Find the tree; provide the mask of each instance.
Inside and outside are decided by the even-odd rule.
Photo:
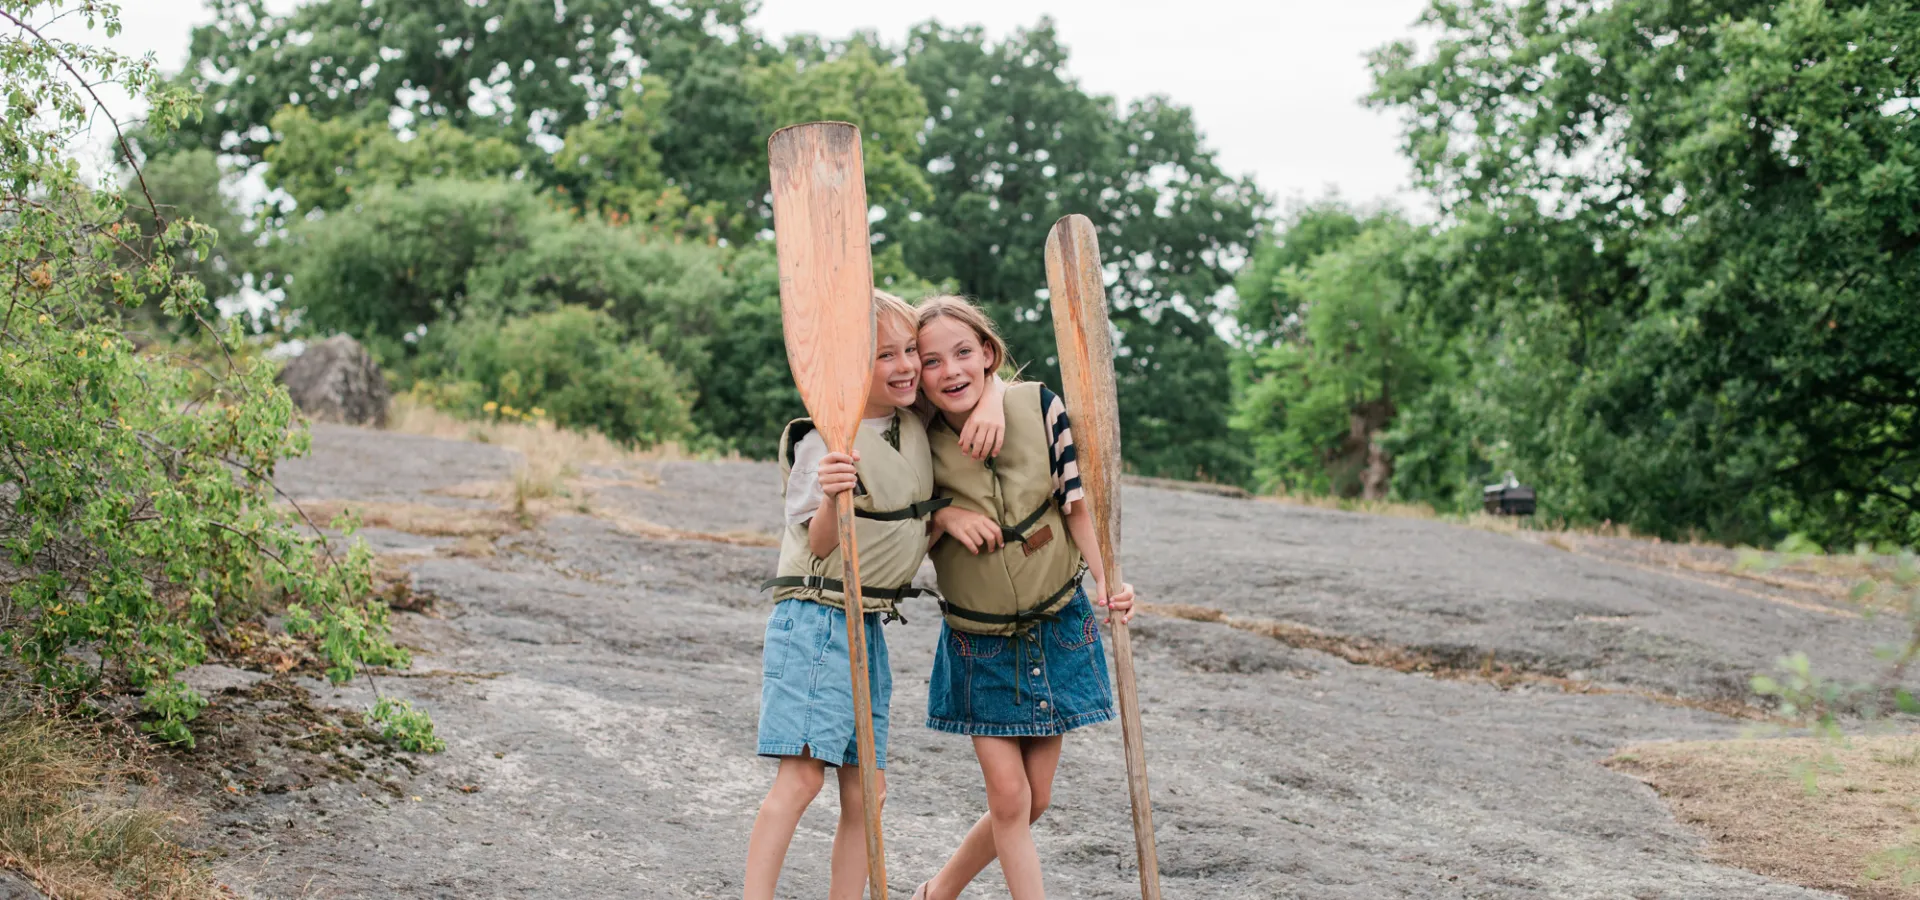
[[[499,181],[428,180],[405,187],[378,185],[364,192],[356,202],[321,218],[299,221],[287,242],[276,249],[288,274],[284,307],[304,327],[320,333],[346,332],[358,336],[383,363],[392,365],[405,359],[405,342],[438,319],[458,313],[466,304],[475,271],[524,249],[539,235],[569,223],[522,183]]]
[[[512,144],[498,138],[478,139],[445,122],[428,123],[403,140],[383,122],[365,124],[353,118],[317,119],[303,106],[287,106],[276,112],[267,124],[275,140],[263,150],[267,187],[286,191],[301,212],[332,211],[351,203],[355,191],[365,192],[378,185],[402,187],[424,179],[478,179],[509,176],[522,167],[522,155]]]
[[[1129,463],[1143,472],[1237,480],[1246,472],[1245,454],[1228,427],[1228,346],[1218,333],[1219,295],[1231,282],[1233,264],[1249,252],[1263,200],[1251,182],[1225,176],[1202,141],[1189,110],[1157,96],[1118,110],[1111,99],[1085,94],[1065,72],[1066,55],[1048,21],[991,45],[979,29],[916,28],[908,40],[906,70],[933,112],[924,150],[934,200],[901,223],[886,221],[881,229],[902,242],[908,267],[929,279],[952,282],[991,312],[1030,377],[1057,380],[1042,255],[1049,228],[1063,214],[1086,213],[1101,231],[1113,322],[1121,333],[1116,358]]]
[[[1476,377],[1546,386],[1519,400],[1526,414],[1499,434],[1553,502],[1579,518],[1609,518],[1665,535],[1696,526],[1727,539],[1770,540],[1799,529],[1824,542],[1920,538],[1920,323],[1910,312],[1920,281],[1920,86],[1920,62],[1907,50],[1920,36],[1920,13],[1907,4],[1779,2],[1689,4],[1434,3],[1426,18],[1442,35],[1426,54],[1399,43],[1375,54],[1376,102],[1401,110],[1416,168],[1483,258],[1463,260],[1449,307],[1490,361]]]
[[[1262,248],[1242,282],[1248,289],[1243,299],[1264,322],[1279,312],[1281,339],[1250,351],[1233,425],[1250,434],[1259,480],[1291,490],[1380,500],[1397,484],[1394,456],[1380,442],[1402,409],[1430,389],[1435,351],[1408,296],[1406,270],[1421,234],[1396,217],[1384,215],[1365,221],[1333,205],[1303,210],[1277,242]],[[1301,259],[1275,272],[1276,260]]]

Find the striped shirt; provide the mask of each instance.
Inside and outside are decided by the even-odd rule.
[[[1077,454],[1064,401],[1043,384],[1039,389],[1043,422],[1050,437],[1049,444],[1050,471],[1054,490],[1053,496],[1063,512],[1070,511],[1072,504],[1084,499],[1084,491],[1077,462]]]

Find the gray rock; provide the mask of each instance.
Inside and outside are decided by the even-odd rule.
[[[46,900],[45,896],[40,892],[20,873],[10,870],[0,870],[0,900]]]
[[[264,674],[216,664],[206,664],[189,669],[179,674],[179,679],[204,697],[211,697],[229,689],[242,690],[270,677]],[[4,900],[4,895],[0,895],[0,900]]]
[[[362,345],[348,335],[337,335],[326,340],[311,344],[280,373],[277,380],[287,388],[296,405],[315,420],[385,427],[389,393],[384,375]]]

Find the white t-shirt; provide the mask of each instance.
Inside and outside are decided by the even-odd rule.
[[[818,511],[825,495],[820,486],[817,471],[821,461],[828,452],[821,433],[817,429],[809,431],[795,446],[790,462],[791,467],[786,490],[786,520],[789,525],[803,524],[811,520]],[[893,421],[893,415],[863,419],[860,427],[883,434]]]

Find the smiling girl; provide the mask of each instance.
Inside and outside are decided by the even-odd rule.
[[[985,783],[988,807],[938,874],[915,892],[914,900],[952,900],[989,863],[998,857],[1014,900],[1044,900],[1044,887],[1030,825],[1046,810],[1065,732],[1112,719],[1114,707],[1094,605],[1131,615],[1133,589],[1124,583],[1110,592],[1090,513],[1079,480],[1072,437],[1062,401],[1041,383],[1016,383],[1004,390],[1005,429],[999,454],[977,461],[964,451],[960,438],[1008,354],[989,317],[961,297],[936,296],[918,306],[921,392],[936,412],[927,428],[936,487],[953,504],[934,514],[939,539],[931,549],[946,614],[929,689],[928,727],[971,737]],[[1095,590],[1091,603],[1081,584],[1082,572],[1092,574]]]

